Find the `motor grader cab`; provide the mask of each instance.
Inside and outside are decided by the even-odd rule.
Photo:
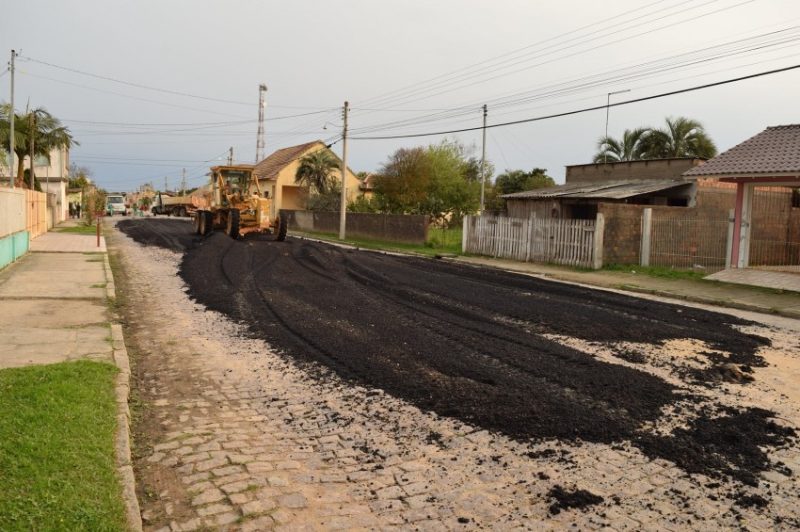
[[[281,214],[275,219],[269,218],[271,198],[264,197],[254,171],[254,165],[238,165],[216,166],[211,168],[211,199],[209,207],[197,211],[194,219],[195,233],[202,235],[210,234],[214,229],[221,230],[233,238],[253,232],[270,233],[277,235],[277,240],[282,241],[286,239],[287,225]]]

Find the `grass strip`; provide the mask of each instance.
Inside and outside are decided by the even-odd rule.
[[[116,474],[114,438],[116,426],[116,411],[114,384],[117,368],[109,364],[89,361],[78,361],[50,365],[0,370],[0,531],[49,530],[124,530],[126,525],[120,485]]]
[[[302,231],[291,231],[291,234],[298,236],[305,236],[321,240],[347,244],[365,249],[416,253],[431,256],[442,254],[461,254],[461,228],[444,230],[440,229],[430,229],[428,239],[424,245],[400,243],[375,239],[355,238],[348,238],[339,241],[337,234],[333,233]]]
[[[62,227],[57,227],[53,229],[54,232],[65,233],[81,234],[90,235],[96,235],[97,230],[95,225],[91,225],[89,226],[81,224],[81,225]]]

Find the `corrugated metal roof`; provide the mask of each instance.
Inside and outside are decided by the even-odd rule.
[[[585,182],[574,183],[504,195],[502,197],[506,199],[556,198],[597,199],[624,199],[636,196],[660,191],[682,186],[691,185],[694,181],[680,180],[627,180],[625,181]]]
[[[703,165],[694,168],[684,173],[683,176],[719,176],[743,174],[771,174],[800,173],[800,124],[769,127],[764,131],[713,158]]]

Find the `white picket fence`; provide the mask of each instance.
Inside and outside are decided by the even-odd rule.
[[[598,214],[596,220],[570,219],[547,219],[532,217],[528,219],[520,219],[485,215],[479,216],[468,216],[464,218],[462,248],[464,252],[528,262],[539,262],[595,268],[602,268],[602,258],[604,223],[603,214]]]

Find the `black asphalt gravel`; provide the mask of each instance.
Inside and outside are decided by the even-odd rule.
[[[140,243],[158,245],[184,253],[180,272],[193,299],[247,325],[250,332],[296,360],[321,364],[346,379],[387,392],[423,408],[522,440],[560,439],[609,443],[628,441],[650,456],[669,459],[686,470],[754,484],[757,472],[773,467],[762,448],[786,444],[794,432],[773,424],[770,411],[734,410],[715,405],[644,371],[603,361],[543,336],[556,334],[602,343],[626,341],[657,344],[669,339],[690,338],[705,341],[710,348],[730,353],[727,359],[700,353],[686,353],[714,364],[724,362],[756,367],[765,363],[755,352],[767,340],[738,331],[735,327],[749,322],[723,314],[532,278],[522,275],[434,260],[351,250],[315,242],[293,239],[277,243],[267,236],[235,241],[218,232],[202,240],[185,221],[144,219],[119,222],[118,228]],[[664,436],[644,431],[647,422],[663,421],[663,407],[679,403],[686,406],[688,427]],[[748,422],[748,430],[737,434],[736,422]],[[627,349],[620,358],[636,356]]]

